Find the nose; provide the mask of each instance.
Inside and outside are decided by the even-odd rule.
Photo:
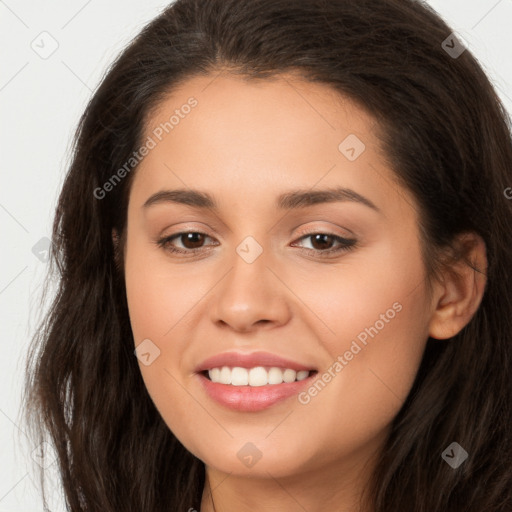
[[[290,293],[282,281],[275,275],[279,272],[267,265],[268,261],[263,252],[253,263],[248,263],[236,254],[232,267],[218,285],[212,310],[212,321],[223,328],[230,328],[238,332],[248,332],[259,329],[269,329],[284,325],[290,320],[290,306],[287,293]]]

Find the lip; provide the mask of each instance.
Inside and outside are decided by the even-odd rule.
[[[287,383],[254,387],[248,386],[234,386],[225,384],[215,383],[210,380],[202,373],[195,374],[207,395],[221,405],[235,411],[246,412],[257,412],[268,408],[275,404],[298,394],[306,387],[311,385],[313,379],[317,376],[317,372],[314,372],[304,380]]]
[[[232,410],[243,412],[254,412],[263,410],[275,404],[298,394],[301,390],[310,385],[318,373],[316,368],[267,352],[255,352],[247,354],[236,352],[225,352],[208,358],[198,365],[195,371],[200,384],[208,396],[219,404]],[[265,367],[277,367],[285,369],[292,369],[296,371],[305,370],[312,372],[306,379],[289,383],[260,386],[235,386],[212,382],[205,374],[207,370],[224,366],[233,367],[251,368],[260,366]]]
[[[218,367],[220,368],[224,366],[233,367],[251,368],[260,366],[267,367],[277,367],[285,369],[292,369],[296,371],[305,370],[311,371],[317,369],[282,357],[268,352],[255,352],[247,354],[236,352],[225,352],[208,358],[198,365],[194,371],[198,373]]]

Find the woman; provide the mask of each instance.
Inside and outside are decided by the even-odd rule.
[[[68,510],[134,511],[357,510],[362,512],[415,511],[508,511],[512,509],[511,422],[512,205],[505,191],[512,185],[512,150],[508,116],[479,64],[452,31],[427,5],[414,1],[178,0],[143,30],[111,67],[80,121],[72,163],[60,196],[54,226],[52,264],[59,270],[60,286],[49,316],[34,339],[27,379],[27,415],[39,442],[47,438],[56,447]]]

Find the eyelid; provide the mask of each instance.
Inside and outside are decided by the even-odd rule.
[[[306,228],[302,230],[295,236],[302,237],[307,235],[318,234],[325,234],[342,238],[346,240],[351,240],[351,238],[356,238],[356,235],[352,232],[346,229],[344,230],[349,233],[346,235],[335,232],[334,228],[321,228],[316,227],[314,228]]]
[[[325,228],[317,227],[313,228],[299,229],[299,232],[294,235],[294,242],[298,238],[314,234],[324,234],[339,237],[347,241],[358,238],[353,232],[345,228],[343,230],[349,234],[347,235],[334,232],[332,228]],[[160,239],[176,237],[178,235],[189,233],[195,233],[204,235],[210,238],[214,239],[215,237],[202,228],[197,229],[195,226],[185,226],[177,231],[166,235],[160,235],[156,238]]]
[[[329,222],[329,223],[336,227],[322,227],[306,228],[296,228],[290,232],[290,236],[297,229],[300,231],[293,237],[299,237],[304,235],[321,233],[336,236],[349,240],[351,237],[358,238],[357,234],[347,228],[341,228],[336,224]],[[184,226],[177,231],[168,235],[160,235],[159,238],[175,236],[175,235],[190,232],[198,233],[206,235],[212,238],[216,238],[213,235],[209,234],[209,229],[202,227],[198,228],[195,226]],[[342,229],[345,233],[333,232],[337,229]],[[307,223],[314,222],[314,220]]]

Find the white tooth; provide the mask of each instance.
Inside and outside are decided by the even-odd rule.
[[[268,383],[271,384],[281,384],[283,381],[283,373],[281,369],[276,367],[271,367],[268,373]]]
[[[211,381],[216,383],[220,382],[220,369],[218,368],[214,368],[210,370],[209,369],[208,373]]]
[[[291,369],[286,369],[283,373],[283,381],[286,383],[290,383],[295,381],[296,377],[296,371]]]
[[[238,367],[231,368],[226,366],[209,369],[208,374],[212,382],[237,386],[244,386],[249,385],[255,387],[267,385],[267,384],[276,385],[283,383],[289,383],[303,380],[309,377],[310,372],[306,370],[297,371],[290,369],[284,369],[277,367],[272,367],[268,370],[262,366],[249,369]]]
[[[303,380],[309,376],[309,371],[305,370],[301,371],[298,371],[296,376],[296,380],[299,381]]]
[[[268,374],[264,367],[256,367],[251,369],[250,370],[248,376],[248,382],[250,386],[263,386],[268,384]]]
[[[219,382],[223,384],[231,384],[232,378],[232,372],[230,368],[226,366],[224,366],[220,371]]]
[[[249,379],[249,373],[247,369],[239,367],[233,367],[231,374],[231,384],[237,386],[248,385]]]

